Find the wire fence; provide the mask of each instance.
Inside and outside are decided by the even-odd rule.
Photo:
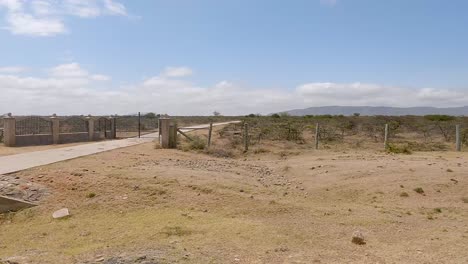
[[[59,125],[59,129],[60,133],[80,133],[89,132],[88,122],[89,121],[81,117],[75,116],[74,116],[60,120]]]
[[[23,117],[17,118],[16,123],[16,135],[31,135],[48,134],[52,134],[52,123],[51,121],[39,116],[26,116],[28,117]]]
[[[314,143],[320,141],[321,147],[340,146],[346,145],[352,148],[364,148],[378,146],[404,145],[415,151],[427,151],[450,150],[456,144],[468,146],[468,117],[459,117],[437,116],[422,116],[389,117],[385,116],[365,117],[324,116],[316,117],[285,117],[277,118],[267,117],[245,118],[243,122],[249,124],[249,141],[251,145],[260,144],[265,141],[286,141],[301,144]],[[240,144],[240,140],[236,133],[231,131],[244,131],[243,124],[231,124],[220,131],[221,135],[229,139],[234,144]],[[456,126],[460,127],[457,140]]]

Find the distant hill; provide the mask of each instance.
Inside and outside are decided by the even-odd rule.
[[[283,111],[282,113],[287,113],[293,116],[316,115],[323,115],[327,114],[334,115],[342,115],[349,116],[358,113],[363,116],[373,116],[378,115],[391,116],[414,115],[420,116],[425,115],[435,114],[459,116],[468,116],[468,106],[447,108],[423,107],[410,107],[406,108],[388,107],[355,106],[325,106],[323,107],[312,107],[303,109],[299,109],[287,111]]]

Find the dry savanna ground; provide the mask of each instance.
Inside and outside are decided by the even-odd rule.
[[[31,182],[47,191],[40,198],[38,207],[4,215],[0,219],[0,259],[7,263],[279,263],[468,263],[468,152],[415,152],[410,155],[391,155],[378,150],[345,150],[331,149],[315,151],[308,145],[299,146],[292,143],[271,143],[231,158],[220,158],[192,151],[157,149],[152,142],[19,172],[10,176]],[[69,208],[72,217],[57,220],[52,218],[52,212],[64,207]],[[352,233],[359,230],[365,237],[365,246],[351,243]],[[228,147],[215,140],[216,148]]]

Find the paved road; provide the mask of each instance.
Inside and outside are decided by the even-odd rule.
[[[35,167],[80,157],[116,149],[132,146],[153,141],[154,139],[158,137],[158,133],[143,135],[142,138],[131,138],[118,140],[114,140],[92,143],[69,147],[24,153],[0,157],[0,174],[7,174]],[[196,129],[200,129],[209,127],[209,125],[197,125],[199,126],[187,127],[181,130],[184,132],[189,132]],[[219,126],[238,122],[240,121],[231,121],[233,122],[214,123],[213,126]]]

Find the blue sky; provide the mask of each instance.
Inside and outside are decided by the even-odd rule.
[[[38,111],[76,113],[87,110],[95,114],[146,111],[166,112],[176,114],[208,114],[215,110],[228,114],[266,113],[295,108],[324,105],[453,106],[468,105],[468,2],[460,0],[337,0],[269,1],[163,0],[118,1],[114,0],[38,0],[34,1],[0,0],[0,89],[12,97],[0,99],[0,112],[30,113]],[[28,106],[11,102],[11,98],[24,95]],[[49,103],[37,103],[38,98]],[[61,102],[67,102],[67,107],[62,107]]]

